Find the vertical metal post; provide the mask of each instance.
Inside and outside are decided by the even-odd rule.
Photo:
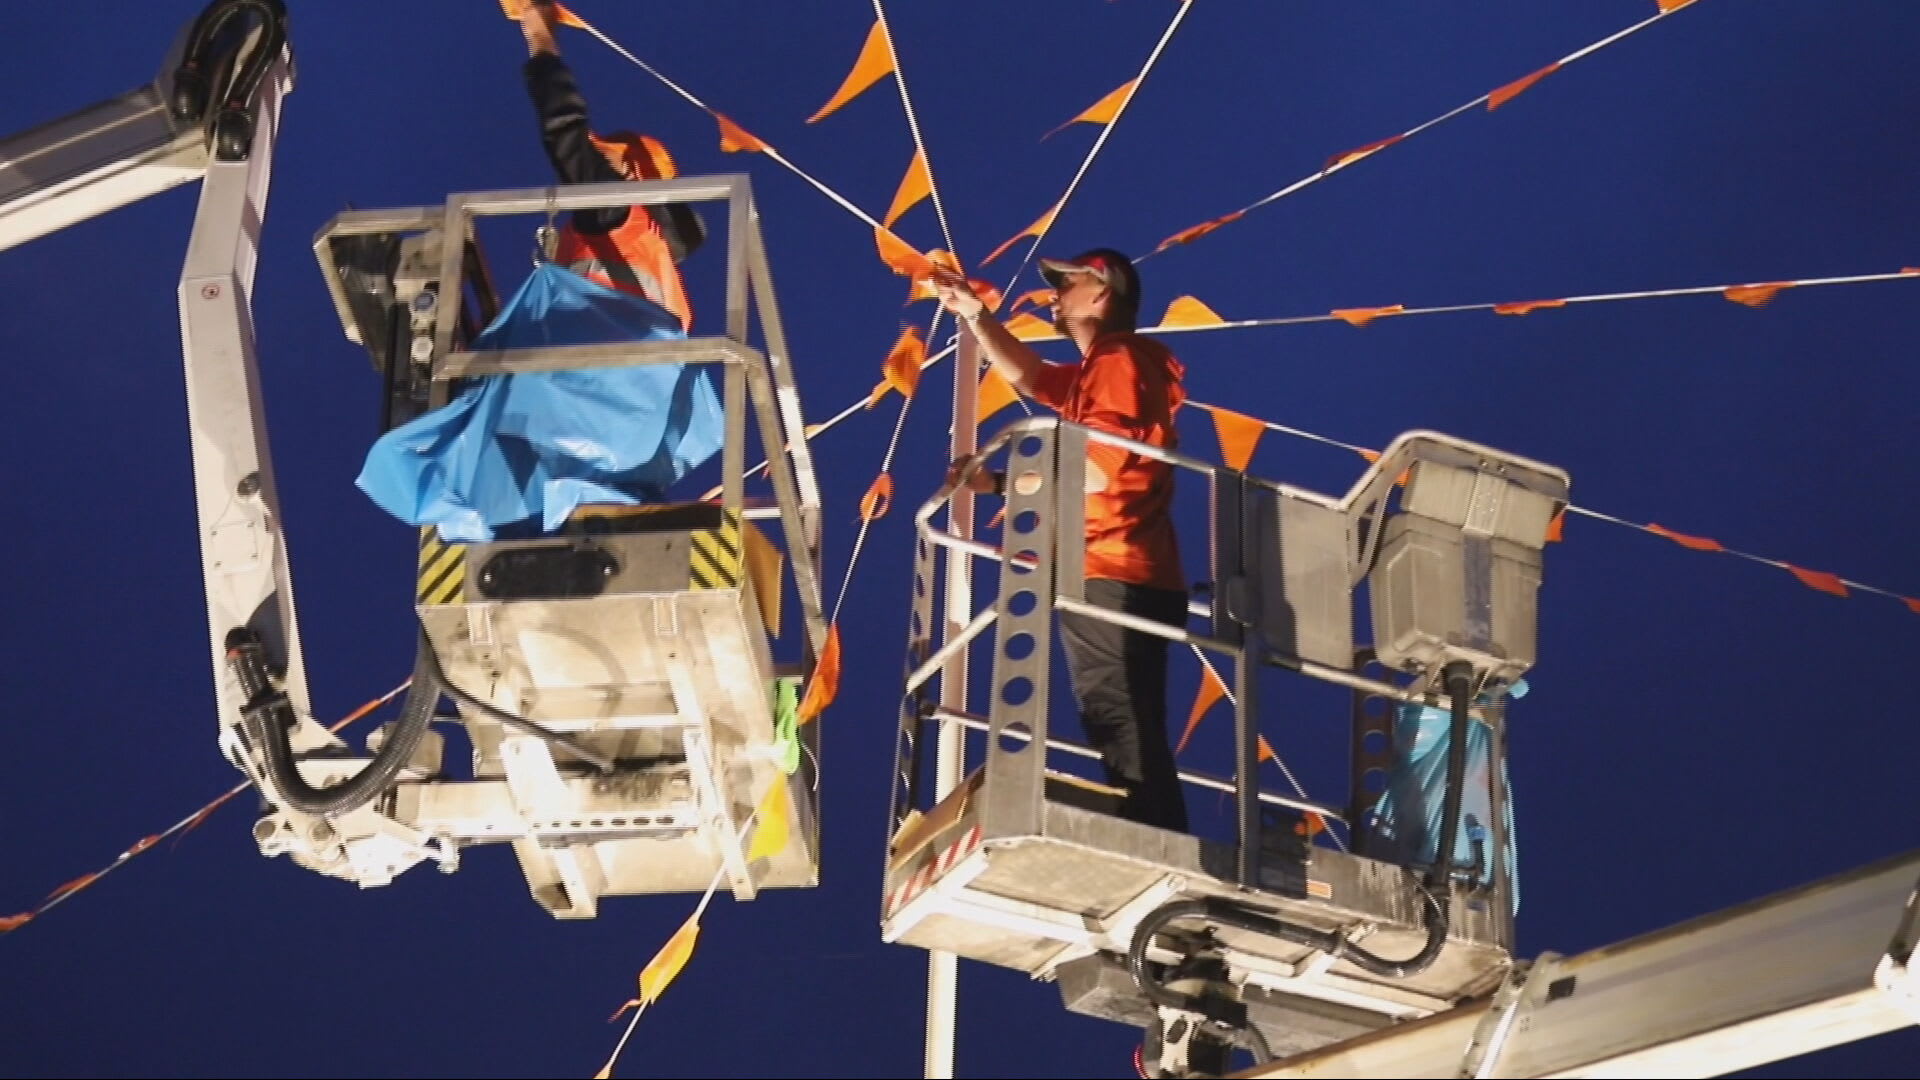
[[[957,958],[953,953],[935,950],[929,953],[924,1074],[929,1080],[949,1080],[954,1074],[954,1051],[957,1011]],[[979,346],[972,333],[962,324],[955,363],[949,461],[973,455],[978,445],[977,393],[979,370]],[[947,554],[942,644],[961,633],[972,617],[971,557],[950,550]],[[964,777],[964,730],[958,724],[942,721],[937,735],[934,804],[946,799]],[[963,648],[951,657],[942,670],[940,704],[947,710],[966,713],[968,698],[968,656]],[[957,538],[972,539],[974,524],[974,495],[969,489],[956,490],[949,503],[948,532]]]
[[[1240,885],[1255,886],[1259,879],[1261,832],[1259,793],[1258,680],[1266,659],[1259,610],[1261,592],[1256,578],[1258,562],[1246,549],[1250,539],[1260,543],[1253,492],[1241,473],[1228,471],[1216,474],[1213,490],[1213,553],[1215,580],[1215,634],[1242,649],[1235,663],[1234,685],[1236,802],[1238,825],[1236,876]]]
[[[749,252],[750,214],[747,191],[737,182],[730,185],[727,228],[726,271],[727,337],[743,345],[748,343],[749,325],[748,256]],[[741,514],[744,503],[746,408],[746,372],[739,364],[725,364],[723,384],[724,434],[722,455],[723,506],[732,514]],[[764,448],[770,459],[783,450],[775,444]]]

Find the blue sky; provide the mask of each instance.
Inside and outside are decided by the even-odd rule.
[[[1891,1],[1701,3],[1544,81],[1495,114],[1475,110],[1143,268],[1150,310],[1190,293],[1231,319],[1864,273],[1920,264],[1920,100],[1909,76],[1920,7]],[[1540,661],[1512,723],[1526,955],[1588,949],[1852,867],[1911,846],[1909,675],[1918,617],[1891,600],[1821,595],[1781,572],[1581,519],[1547,555]],[[1915,281],[1788,291],[1759,311],[1707,297],[1577,307],[1516,319],[1480,313],[1171,337],[1193,396],[1367,446],[1430,426],[1565,466],[1578,503],[1916,595]],[[618,1032],[603,1022],[694,898],[614,900],[594,923],[558,924],[537,909],[504,850],[364,893],[257,855],[239,805],[0,943],[0,1066],[19,1075],[591,1075]],[[1,339],[17,390],[0,401],[13,514],[0,637],[9,664],[0,741],[0,909],[14,910],[200,805],[235,779],[215,749],[173,295],[196,194],[185,188],[0,255]],[[339,331],[308,243],[339,209],[439,203],[449,192],[541,185],[549,179],[518,76],[522,43],[489,0],[292,4],[300,83],[287,104],[255,298],[268,411],[317,713],[334,717],[405,678],[411,660],[410,535],[352,487],[377,417],[378,382]],[[1647,16],[1654,0],[1223,4],[1200,0],[1059,220],[1049,250],[1109,245],[1136,252]],[[842,628],[854,665],[826,724],[826,864],[821,888],[715,906],[694,961],[636,1033],[622,1075],[906,1076],[918,1073],[923,956],[879,941],[877,915],[895,680],[906,613],[909,514],[945,464],[945,380],[930,374],[894,470],[902,508],[875,528]],[[1096,129],[1038,137],[1134,74],[1176,6],[1168,0],[1050,0],[1045,4],[891,5],[898,47],[962,254],[974,261],[1057,199]],[[588,18],[877,215],[913,152],[897,102],[884,84],[817,126],[803,122],[838,84],[872,20],[867,4],[581,2]],[[748,171],[755,184],[809,418],[822,419],[870,388],[908,310],[859,223],[766,159],[718,153],[711,121],[589,38],[564,37],[599,122],[656,133],[690,173]],[[16,10],[0,130],[17,131],[145,82],[198,4],[78,1]],[[1064,1013],[1053,987],[971,964],[961,974],[960,1075],[1126,1075],[1136,1032]],[[1277,678],[1262,729],[1319,793],[1338,800],[1345,735],[1337,698]],[[895,404],[821,438],[829,582],[837,585]],[[1318,490],[1343,491],[1363,464],[1346,453],[1270,435],[1252,470]],[[1905,1076],[1920,1042],[1910,1031],[1753,1074]],[[1229,760],[1218,716],[1192,754],[1203,768]],[[1205,415],[1181,418],[1186,449],[1216,453]],[[1189,575],[1202,576],[1200,522],[1185,519]],[[937,246],[925,207],[900,227],[909,240]],[[1174,710],[1183,715],[1197,674],[1176,660]]]

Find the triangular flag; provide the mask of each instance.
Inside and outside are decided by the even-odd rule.
[[[750,521],[742,523],[743,557],[765,628],[770,635],[778,637],[781,629],[782,583],[784,568],[784,552]]]
[[[905,398],[911,399],[917,387],[926,353],[925,345],[916,329],[906,328],[882,365],[883,381],[878,385],[869,401],[868,408],[875,406],[888,389],[898,390]]]
[[[1538,310],[1566,307],[1565,299],[1551,299],[1500,303],[1493,305],[1493,310],[1497,315],[1524,316]]]
[[[1029,311],[1017,315],[1006,321],[1004,325],[1010,334],[1018,340],[1026,342],[1049,339],[1058,336],[1052,324]]]
[[[1019,313],[1023,307],[1047,308],[1053,304],[1055,297],[1055,291],[1051,288],[1040,288],[1021,294],[1014,302],[1009,313]]]
[[[1920,599],[1900,597],[1913,613],[1920,614]],[[0,932],[7,928],[4,924],[4,920],[0,920]]]
[[[83,875],[60,886],[48,895],[46,902],[50,903],[90,886],[100,876],[97,872]]]
[[[745,860],[751,862],[758,858],[775,856],[786,849],[790,838],[789,816],[783,782],[775,780],[757,807],[755,831]]]
[[[988,367],[980,381],[977,393],[976,409],[978,422],[983,423],[989,418],[1015,402],[1017,395],[1011,384],[992,367]]]
[[[1846,598],[1850,594],[1845,584],[1836,574],[1810,570],[1789,565],[1785,567],[1803,584],[1813,589]]]
[[[711,113],[717,121],[720,132],[720,148],[722,152],[761,152],[768,149],[768,145],[742,128],[725,115],[715,111]]]
[[[1211,410],[1223,460],[1229,469],[1243,472],[1250,463],[1258,442],[1266,429],[1265,424],[1258,419],[1215,406]]]
[[[1030,225],[1009,239],[993,251],[980,265],[984,266],[993,261],[1003,254],[1018,241],[1025,237],[1038,237],[1048,231],[1059,209],[1059,204],[1056,203]]]
[[[854,64],[840,87],[826,104],[808,120],[809,124],[815,123],[834,112],[882,78],[894,71],[892,53],[883,22],[876,19]]]
[[[897,274],[916,279],[932,274],[934,265],[927,257],[884,226],[875,230],[875,242],[881,260]]]
[[[648,1005],[656,1001],[684,968],[693,953],[700,929],[697,921],[690,917],[674,934],[640,973],[638,980],[641,1002]]]
[[[1346,322],[1355,327],[1364,327],[1377,318],[1392,316],[1404,311],[1404,305],[1389,305],[1391,306],[1348,309],[1336,309],[1330,312],[1331,316]]]
[[[553,5],[556,20],[562,25],[582,29],[588,29],[587,24],[563,5],[557,3]],[[507,18],[514,21],[519,21],[531,0],[500,0],[503,11]]]
[[[1223,325],[1225,320],[1201,301],[1191,296],[1180,296],[1172,301],[1160,321],[1161,327],[1194,327]]]
[[[1558,61],[1539,70],[1491,91],[1487,96],[1487,107],[1490,112],[1497,109],[1519,95],[1544,78],[1558,70],[1560,66]]]
[[[1176,755],[1183,753],[1203,716],[1225,696],[1225,687],[1212,667],[1207,665],[1203,670],[1203,676],[1190,712],[1189,719],[1175,750]]]
[[[1662,14],[1667,14],[1678,10],[1693,2],[1693,0],[1657,0],[1658,11]]]
[[[1755,309],[1766,306],[1780,291],[1795,286],[1793,281],[1754,284],[1727,288],[1722,292],[1726,299]]]
[[[826,642],[807,687],[799,708],[799,719],[803,725],[817,718],[832,702],[837,695],[841,671],[841,655],[839,634],[836,625],[830,625]]]
[[[30,912],[6,916],[0,916],[0,934],[12,931],[32,920],[35,914]]]
[[[1564,526],[1566,514],[1566,510],[1562,507],[1550,521],[1546,533],[1546,542],[1553,543],[1562,542],[1564,538]]]
[[[885,515],[890,508],[893,491],[893,482],[889,473],[882,473],[877,476],[868,490],[861,498],[859,506],[860,521],[871,522]]]
[[[1238,211],[1182,230],[1163,240],[1155,250],[1159,252],[1164,251],[1171,247],[1189,243],[1218,229],[1238,220],[1244,216],[1245,211]]]
[[[931,194],[931,179],[924,153],[916,152],[899,186],[883,222],[889,229],[909,209]]]
[[[1110,123],[1114,120],[1134,89],[1137,80],[1130,80],[1104,96],[1097,102],[1070,120],[1050,131],[1043,137],[1041,141],[1075,123],[1084,122],[1103,124]]]
[[[1716,540],[1675,532],[1653,523],[1644,526],[1647,531],[1672,541],[1693,550],[1708,552],[1716,552],[1725,550],[1722,544]]]
[[[1404,139],[1407,136],[1403,133],[1373,142],[1333,156],[1323,166],[1323,172],[1328,172],[1351,164],[1363,159]]]

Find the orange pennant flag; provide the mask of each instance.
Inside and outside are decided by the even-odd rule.
[[[1731,287],[1722,291],[1726,299],[1756,309],[1766,306],[1780,291],[1794,286],[1795,282],[1788,281],[1755,284]]]
[[[553,4],[556,19],[562,25],[582,29],[588,29],[587,24],[563,5]],[[514,21],[519,21],[529,4],[529,0],[501,0],[501,6],[507,18]]]
[[[1214,231],[1238,220],[1244,216],[1244,210],[1235,212],[1182,230],[1163,240],[1155,250],[1160,253],[1171,247],[1189,243]]]
[[[1262,734],[1256,738],[1258,742],[1257,751],[1257,761],[1261,763],[1271,760],[1277,760],[1277,755]]]
[[[119,857],[124,860],[138,855],[150,848],[162,838],[157,834],[144,837]]]
[[[1564,538],[1564,527],[1566,511],[1563,507],[1549,522],[1546,535],[1546,542],[1553,543],[1562,542]]]
[[[930,174],[924,153],[916,152],[900,184],[883,222],[890,229],[907,210],[931,194],[932,185]]]
[[[829,626],[828,637],[798,710],[798,723],[804,724],[817,718],[830,705],[837,695],[841,671],[841,652],[837,624]]]
[[[27,912],[6,916],[0,916],[0,935],[9,932],[31,921],[34,917],[34,913]]]
[[[1032,341],[1049,339],[1058,336],[1052,324],[1029,311],[1021,313],[1006,321],[1004,325],[1012,336],[1021,341]]]
[[[977,421],[983,423],[989,418],[1015,402],[1017,395],[1011,384],[992,367],[988,367],[980,381],[977,393]]]
[[[1053,304],[1056,292],[1050,288],[1040,288],[1025,293],[1016,298],[1010,311],[1017,314],[1023,307],[1047,308]]]
[[[711,113],[718,123],[720,132],[720,148],[722,152],[761,152],[768,149],[768,145],[735,123],[725,115],[715,111]]]
[[[1183,753],[1203,716],[1225,696],[1225,687],[1211,666],[1203,667],[1203,677],[1190,712],[1189,719],[1175,750],[1176,755]]]
[[[1381,456],[1380,452],[1365,448],[1360,448],[1356,451],[1370,464],[1380,460]]]
[[[1657,0],[1658,11],[1663,14],[1670,13],[1684,7],[1693,2],[1693,0]]]
[[[638,979],[641,1002],[649,1004],[658,1000],[665,990],[685,967],[693,952],[699,933],[699,923],[690,917],[674,934],[642,971]]]
[[[1693,550],[1708,552],[1725,551],[1724,546],[1716,540],[1674,532],[1654,523],[1645,526],[1647,531],[1672,541]]]
[[[991,263],[1021,239],[1027,237],[1038,237],[1050,229],[1052,223],[1059,209],[1059,204],[1055,204],[1030,225],[1009,239],[993,251],[980,265]]]
[[[1920,600],[1906,597],[1900,597],[1913,613],[1920,614]],[[0,930],[4,930],[4,926],[0,924]]]
[[[1920,267],[1903,267],[1899,270],[1901,274],[1911,276],[1920,276]]]
[[[930,275],[935,265],[923,254],[900,238],[889,229],[880,228],[875,230],[876,246],[880,257],[895,273],[917,279]]]
[[[807,123],[815,123],[834,112],[894,70],[892,53],[883,22],[875,21],[852,68],[835,94]]]
[[[1216,406],[1211,410],[1224,464],[1231,470],[1244,471],[1250,463],[1258,442],[1266,429],[1260,420]]]
[[[1559,69],[1560,64],[1556,62],[1492,91],[1487,95],[1487,107],[1490,112],[1497,109],[1528,89],[1541,80]]]
[[[1850,594],[1845,584],[1837,575],[1830,573],[1803,569],[1789,564],[1787,568],[1801,583],[1813,589],[1846,598]]]
[[[1101,124],[1111,123],[1116,117],[1135,87],[1137,80],[1130,80],[1104,96],[1097,102],[1070,120],[1050,131],[1043,137],[1041,141],[1075,123],[1084,122]]]
[[[1172,301],[1160,321],[1161,327],[1194,327],[1223,325],[1225,320],[1201,301],[1191,296],[1180,296]]]
[[[882,365],[883,382],[876,386],[867,408],[877,405],[888,389],[898,390],[905,398],[911,399],[917,387],[926,353],[925,345],[916,329],[906,328]]]
[[[889,473],[880,473],[862,498],[859,505],[860,521],[871,522],[885,515],[890,508],[891,499],[893,495],[893,483]]]
[[[790,826],[786,800],[783,789],[784,781],[776,780],[757,806],[755,831],[745,860],[751,862],[758,858],[774,856],[785,850],[790,838]]]
[[[1323,172],[1340,168],[1369,156],[1402,140],[1406,137],[1404,133],[1379,140],[1330,157],[1324,165]]]
[[[1538,310],[1566,307],[1565,299],[1552,299],[1501,303],[1494,304],[1493,310],[1497,315],[1524,316]]]
[[[1336,309],[1330,312],[1332,316],[1358,328],[1364,327],[1377,318],[1392,316],[1404,312],[1404,305],[1390,305],[1392,306],[1349,309]]]
[[[89,873],[65,883],[54,890],[48,895],[46,902],[50,903],[88,887],[99,877],[99,873]]]

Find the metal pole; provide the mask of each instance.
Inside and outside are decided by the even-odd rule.
[[[951,1080],[954,1074],[954,1053],[957,1006],[957,957],[951,952],[933,951],[929,953],[924,1074],[929,1080]],[[963,324],[959,329],[959,346],[954,366],[954,388],[949,461],[972,455],[977,449],[977,383],[979,372],[978,341]],[[947,553],[946,604],[942,636],[943,643],[965,634],[972,615],[971,559],[952,551]],[[936,745],[935,804],[944,799],[960,784],[964,774],[964,729],[957,723],[941,721]],[[944,665],[939,703],[945,709],[966,712],[968,696],[968,657],[965,649],[956,650]],[[969,488],[956,491],[949,502],[948,534],[967,541],[973,536],[974,498]]]

